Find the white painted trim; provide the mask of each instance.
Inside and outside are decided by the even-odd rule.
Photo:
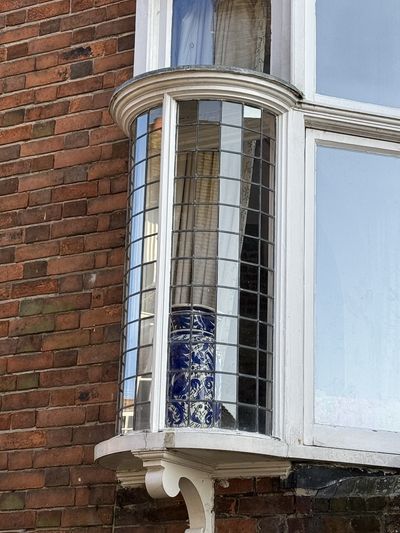
[[[163,121],[160,176],[159,224],[156,293],[155,332],[153,346],[153,382],[151,398],[151,431],[157,431],[165,426],[165,410],[167,367],[167,359],[165,355],[168,351],[169,298],[171,251],[173,182],[170,177],[174,175],[175,147],[175,135],[177,106],[175,101],[166,94],[163,103]]]
[[[252,72],[240,69],[234,69],[200,68],[182,68],[165,70],[146,75],[130,80],[119,87],[113,95],[110,105],[110,110],[115,120],[129,137],[130,126],[137,115],[162,101],[165,93],[177,100],[185,100],[197,98],[207,98],[233,100],[263,107],[275,114],[279,115],[287,111],[295,105],[301,96],[296,89],[281,81],[266,75],[256,75]]]

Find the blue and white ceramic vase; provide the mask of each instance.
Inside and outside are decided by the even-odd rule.
[[[220,417],[220,406],[214,401],[215,367],[215,314],[213,310],[204,306],[195,306],[177,305],[172,308],[170,322],[170,341],[167,422],[170,427],[183,427],[210,428],[215,426]]]

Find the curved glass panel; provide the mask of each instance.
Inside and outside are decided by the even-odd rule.
[[[177,131],[176,174],[174,184],[169,367],[168,382],[167,425],[171,427],[216,427],[272,434],[272,383],[274,283],[274,205],[275,117],[262,109],[231,102],[213,101],[180,102]]]
[[[156,267],[157,258],[158,233],[160,162],[162,119],[162,109],[158,107],[140,115],[133,123],[131,173],[128,213],[129,217],[127,247],[127,265],[125,277],[124,317],[123,338],[123,353],[120,383],[120,431],[124,433],[136,429],[148,429],[150,420],[150,395],[152,379],[152,349],[154,329]]]
[[[271,37],[270,32],[271,10],[270,0],[174,0],[173,7],[172,52],[171,62],[172,66],[189,65],[213,65],[234,66],[268,73],[270,69],[270,47]]]

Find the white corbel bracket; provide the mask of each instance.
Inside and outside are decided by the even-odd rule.
[[[134,452],[134,456],[142,460],[145,473],[145,485],[150,497],[157,498],[176,497],[181,491],[188,511],[190,527],[184,533],[214,533],[214,482],[211,475],[213,470],[208,466],[187,459],[173,452],[159,451]]]

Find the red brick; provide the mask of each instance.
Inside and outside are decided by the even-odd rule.
[[[49,401],[49,394],[47,391],[37,390],[33,390],[35,391],[12,393],[3,395],[2,402],[2,406],[3,410],[16,410],[24,408],[28,408],[43,407],[48,405]]]
[[[66,273],[85,270],[92,269],[94,266],[94,258],[92,254],[86,255],[66,256],[59,258],[49,259],[48,264],[47,272],[49,275],[56,274]]]
[[[91,162],[99,160],[101,156],[101,148],[97,146],[95,147],[88,147],[76,149],[55,153],[54,168],[62,168]]]
[[[41,431],[29,431],[24,432],[14,432],[6,434],[0,434],[0,448],[3,450],[9,450],[29,448],[35,448],[44,446],[46,442],[46,436],[45,432]]]
[[[31,72],[26,75],[26,87],[29,88],[65,81],[68,77],[68,68],[64,66],[60,66],[52,68],[46,70],[35,72]]]
[[[21,24],[25,22],[26,20],[26,10],[19,10],[21,11],[17,11],[9,13],[6,17],[6,24],[7,26],[11,26]]]
[[[102,115],[101,111],[91,111],[87,113],[81,113],[61,118],[57,120],[55,131],[56,134],[69,132],[71,131],[84,130],[95,127],[100,126],[102,119]]]
[[[11,425],[12,429],[17,429],[33,427],[35,426],[35,417],[36,419],[35,411],[21,411],[23,412],[13,414],[11,418]]]
[[[36,54],[50,51],[68,47],[71,42],[71,33],[60,33],[58,34],[36,39],[29,42],[29,54]]]
[[[133,61],[133,51],[128,51],[120,53],[102,58],[94,59],[94,73],[99,73],[114,70],[126,66],[132,65]]]
[[[7,302],[3,303],[0,303],[0,319],[14,316],[17,314],[18,306],[18,302]]]
[[[2,129],[0,132],[0,145],[4,144],[8,144],[15,143],[19,141],[29,139],[31,135],[31,129],[32,129],[31,125],[23,125],[12,128]]]
[[[23,176],[19,178],[19,191],[26,191],[39,190],[48,187],[52,187],[63,184],[63,174],[62,170],[55,171],[51,170],[46,172],[38,173],[34,175]]]
[[[84,26],[89,26],[100,22],[105,20],[106,16],[106,10],[101,8],[97,8],[92,10],[86,11],[83,13],[78,13],[62,19],[61,26],[61,31],[73,29]]]
[[[19,74],[30,73],[34,72],[35,66],[35,60],[32,58],[26,58],[10,62],[4,62],[0,67],[0,75],[1,79],[3,79],[10,76],[14,76]],[[2,36],[0,33],[0,45],[1,43]],[[10,107],[18,107],[16,105]]]
[[[0,490],[20,490],[34,488],[38,488],[43,487],[44,483],[44,473],[40,471],[27,471],[23,472],[0,473]]]
[[[14,356],[8,359],[7,363],[8,371],[11,372],[18,372],[30,370],[36,370],[48,368],[52,366],[53,356],[50,352],[42,352],[40,353],[25,355]]]
[[[107,469],[94,465],[87,466],[71,467],[71,485],[96,485],[100,483],[106,483],[115,482],[115,472],[111,470]]]
[[[58,151],[63,149],[64,143],[63,138],[59,137],[54,137],[54,138],[35,141],[23,144],[21,148],[21,157],[25,157],[33,155],[36,155]]]
[[[94,326],[116,322],[121,320],[121,305],[113,305],[115,306],[102,307],[104,308],[85,311],[81,312],[81,327],[87,327]]]
[[[29,121],[37,120],[41,120],[67,114],[69,106],[69,101],[65,100],[67,101],[56,102],[42,106],[37,106],[30,108],[26,109],[26,120]]]
[[[43,332],[54,331],[54,316],[39,316],[37,317],[30,317],[15,319],[10,322],[9,332],[10,336],[28,335],[34,333],[34,334]]]
[[[54,17],[58,15],[64,14],[69,12],[70,4],[69,0],[60,0],[46,4],[45,5],[32,8],[27,11],[27,21],[36,21],[42,19]]]
[[[0,266],[0,282],[11,281],[17,280],[22,278],[23,276],[23,266],[20,264],[16,265],[12,264],[10,265],[4,265]]]
[[[10,46],[7,49],[7,60],[11,60],[22,57],[26,57],[28,50],[28,46],[26,42],[22,43],[20,43],[16,45]]]
[[[57,280],[53,279],[46,279],[42,280],[38,280],[19,283],[13,285],[12,290],[12,295],[14,298],[30,296],[33,296],[41,294],[48,294],[52,293],[57,292],[58,286]]]
[[[21,451],[13,452],[9,453],[8,458],[8,466],[10,470],[19,470],[28,469],[32,468],[32,453],[29,449],[29,451]]]
[[[79,346],[85,346],[89,344],[90,336],[90,332],[87,330],[82,330],[78,332],[70,332],[51,334],[46,336],[43,341],[43,348],[45,351],[48,350],[60,349]]]
[[[27,493],[26,500],[26,508],[48,508],[72,506],[74,503],[75,492],[73,488],[59,488],[43,489],[39,491],[33,491]]]
[[[97,195],[97,183],[93,182],[87,183],[86,182],[62,187],[58,187],[53,190],[52,199],[53,202],[64,201],[83,198],[88,197],[92,197]]]
[[[216,533],[257,533],[258,529],[256,520],[248,518],[244,519],[228,519],[216,519]]]
[[[66,83],[58,87],[57,96],[60,98],[68,96],[96,91],[102,88],[103,83],[102,76],[93,77],[81,80],[73,81]],[[1,108],[1,99],[0,101],[0,110]]]
[[[119,35],[119,34],[132,32],[132,28],[134,28],[134,17],[129,16],[121,19],[117,21],[113,21],[107,22],[100,24],[96,27],[96,38],[112,35]]]
[[[63,426],[73,426],[83,424],[85,420],[85,412],[84,408],[76,407],[73,409],[67,408],[57,408],[49,409],[45,411],[39,411],[37,415],[37,421],[36,423],[38,428],[46,427]]]
[[[64,448],[58,448],[50,450],[37,451],[34,453],[33,464],[34,468],[40,468],[54,466],[78,465],[82,463],[83,455],[83,449],[79,446],[73,447],[69,446]]]
[[[97,424],[94,426],[89,426],[75,427],[73,430],[73,442],[77,444],[96,444],[102,441],[109,439],[115,435],[115,422],[111,423],[105,424]],[[96,416],[97,419],[97,413]]]
[[[100,363],[105,361],[116,360],[119,358],[120,350],[119,342],[114,343],[108,343],[101,346],[90,346],[82,348],[79,353],[78,360],[78,364],[82,365]]]
[[[57,238],[66,236],[79,235],[90,233],[94,233],[98,229],[98,225],[96,217],[83,217],[81,218],[76,218],[68,223],[64,221],[59,222],[52,225],[52,238]]]
[[[24,511],[20,510],[17,512],[2,512],[0,515],[1,523],[7,526],[7,530],[10,524],[13,531],[17,530],[21,531],[28,529],[34,528],[35,524],[35,513],[31,511]]]

